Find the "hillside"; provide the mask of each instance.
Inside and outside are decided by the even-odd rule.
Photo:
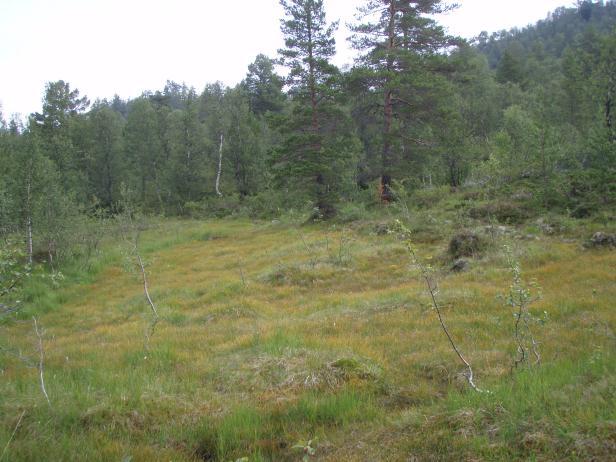
[[[486,55],[491,68],[497,68],[506,50],[510,50],[521,54],[520,58],[524,60],[532,57],[538,59],[561,59],[565,50],[590,31],[597,34],[611,34],[616,26],[616,2],[611,1],[603,2],[595,2],[585,1],[580,8],[562,7],[550,13],[547,18],[527,27],[501,31],[489,35],[484,32],[476,38],[475,45],[480,52]]]

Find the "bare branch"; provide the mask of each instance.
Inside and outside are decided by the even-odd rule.
[[[37,368],[37,366],[32,359],[22,355],[21,351],[8,348],[0,346],[0,351],[17,359],[24,363],[26,367],[33,368]]]
[[[158,313],[155,305],[153,302],[149,292],[147,276],[144,264],[142,259],[140,255],[137,251],[137,248],[135,248],[136,252],[136,257],[139,264],[142,275],[144,294],[149,305],[152,311],[155,318],[158,318]]]
[[[533,282],[526,284],[522,277],[522,273],[519,262],[514,259],[512,251],[509,246],[505,246],[505,250],[508,262],[512,275],[512,281],[506,301],[515,311],[514,314],[515,319],[513,336],[517,347],[517,354],[511,366],[511,374],[521,364],[528,361],[531,351],[535,358],[534,365],[540,364],[541,356],[539,352],[539,344],[535,339],[530,326],[531,322],[536,321],[529,309],[530,305],[541,298],[540,288]],[[533,294],[532,289],[538,292]]]
[[[1,455],[0,456],[0,461],[3,459],[7,451],[9,446],[13,439],[19,426],[20,425],[24,415],[25,415],[26,411],[24,409],[21,414],[15,427],[8,441],[5,446]]]
[[[149,344],[156,327],[160,320],[157,308],[150,294],[146,266],[141,256],[139,249],[139,243],[141,228],[138,223],[133,222],[131,210],[127,214],[127,229],[123,230],[124,238],[127,243],[133,248],[130,251],[138,267],[141,274],[144,295],[147,303],[152,313],[152,317],[144,335],[144,349],[149,352]]]
[[[470,364],[463,355],[454,341],[452,336],[449,331],[442,315],[441,308],[437,300],[438,291],[438,287],[431,277],[431,269],[425,265],[418,256],[410,239],[410,230],[403,225],[398,219],[396,224],[405,237],[405,243],[410,256],[414,264],[417,265],[424,280],[431,298],[432,305],[437,314],[440,325],[454,351],[467,370],[465,375],[469,384],[473,390],[481,393],[485,392],[489,393],[489,391],[481,389],[475,384],[473,370]]]
[[[33,316],[34,329],[38,340],[38,344],[37,348],[39,353],[39,361],[38,366],[40,383],[41,389],[47,401],[49,406],[51,407],[51,403],[48,395],[46,390],[44,378],[44,353],[42,339],[42,334],[39,329],[36,317]]]

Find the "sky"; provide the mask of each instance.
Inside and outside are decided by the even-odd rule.
[[[199,91],[208,83],[220,81],[232,87],[244,78],[248,66],[260,52],[273,57],[284,42],[278,26],[283,11],[276,0],[0,0],[0,103],[5,120],[15,113],[25,115],[40,110],[46,82],[62,79],[92,100],[112,97],[117,94],[124,98],[138,97],[143,91],[162,89],[167,79],[193,86]],[[439,17],[438,21],[452,34],[470,38],[485,30],[490,32],[528,25],[546,17],[549,12],[560,6],[573,6],[574,0],[457,0],[460,8]],[[366,0],[324,0],[328,20],[341,20],[337,35],[337,55],[333,62],[340,66],[352,63],[353,55],[346,42],[349,32],[345,25],[353,21],[357,6]]]

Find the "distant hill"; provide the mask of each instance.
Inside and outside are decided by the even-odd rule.
[[[506,31],[496,32],[490,35],[486,32],[482,32],[475,40],[475,45],[478,50],[486,55],[491,68],[497,68],[502,59],[507,53],[522,61],[532,57],[540,61],[549,58],[560,58],[567,47],[575,42],[577,37],[581,36],[590,30],[600,34],[607,34],[616,30],[616,0],[605,1],[594,2],[587,1],[579,2],[579,6],[570,8],[561,7],[550,13],[546,19],[539,21],[534,25],[520,29],[516,28]]]

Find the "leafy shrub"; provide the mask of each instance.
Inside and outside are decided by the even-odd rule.
[[[240,214],[254,218],[269,219],[277,217],[286,209],[287,204],[285,204],[283,196],[280,192],[270,191],[264,191],[252,196],[248,196],[243,199],[240,209]]]

